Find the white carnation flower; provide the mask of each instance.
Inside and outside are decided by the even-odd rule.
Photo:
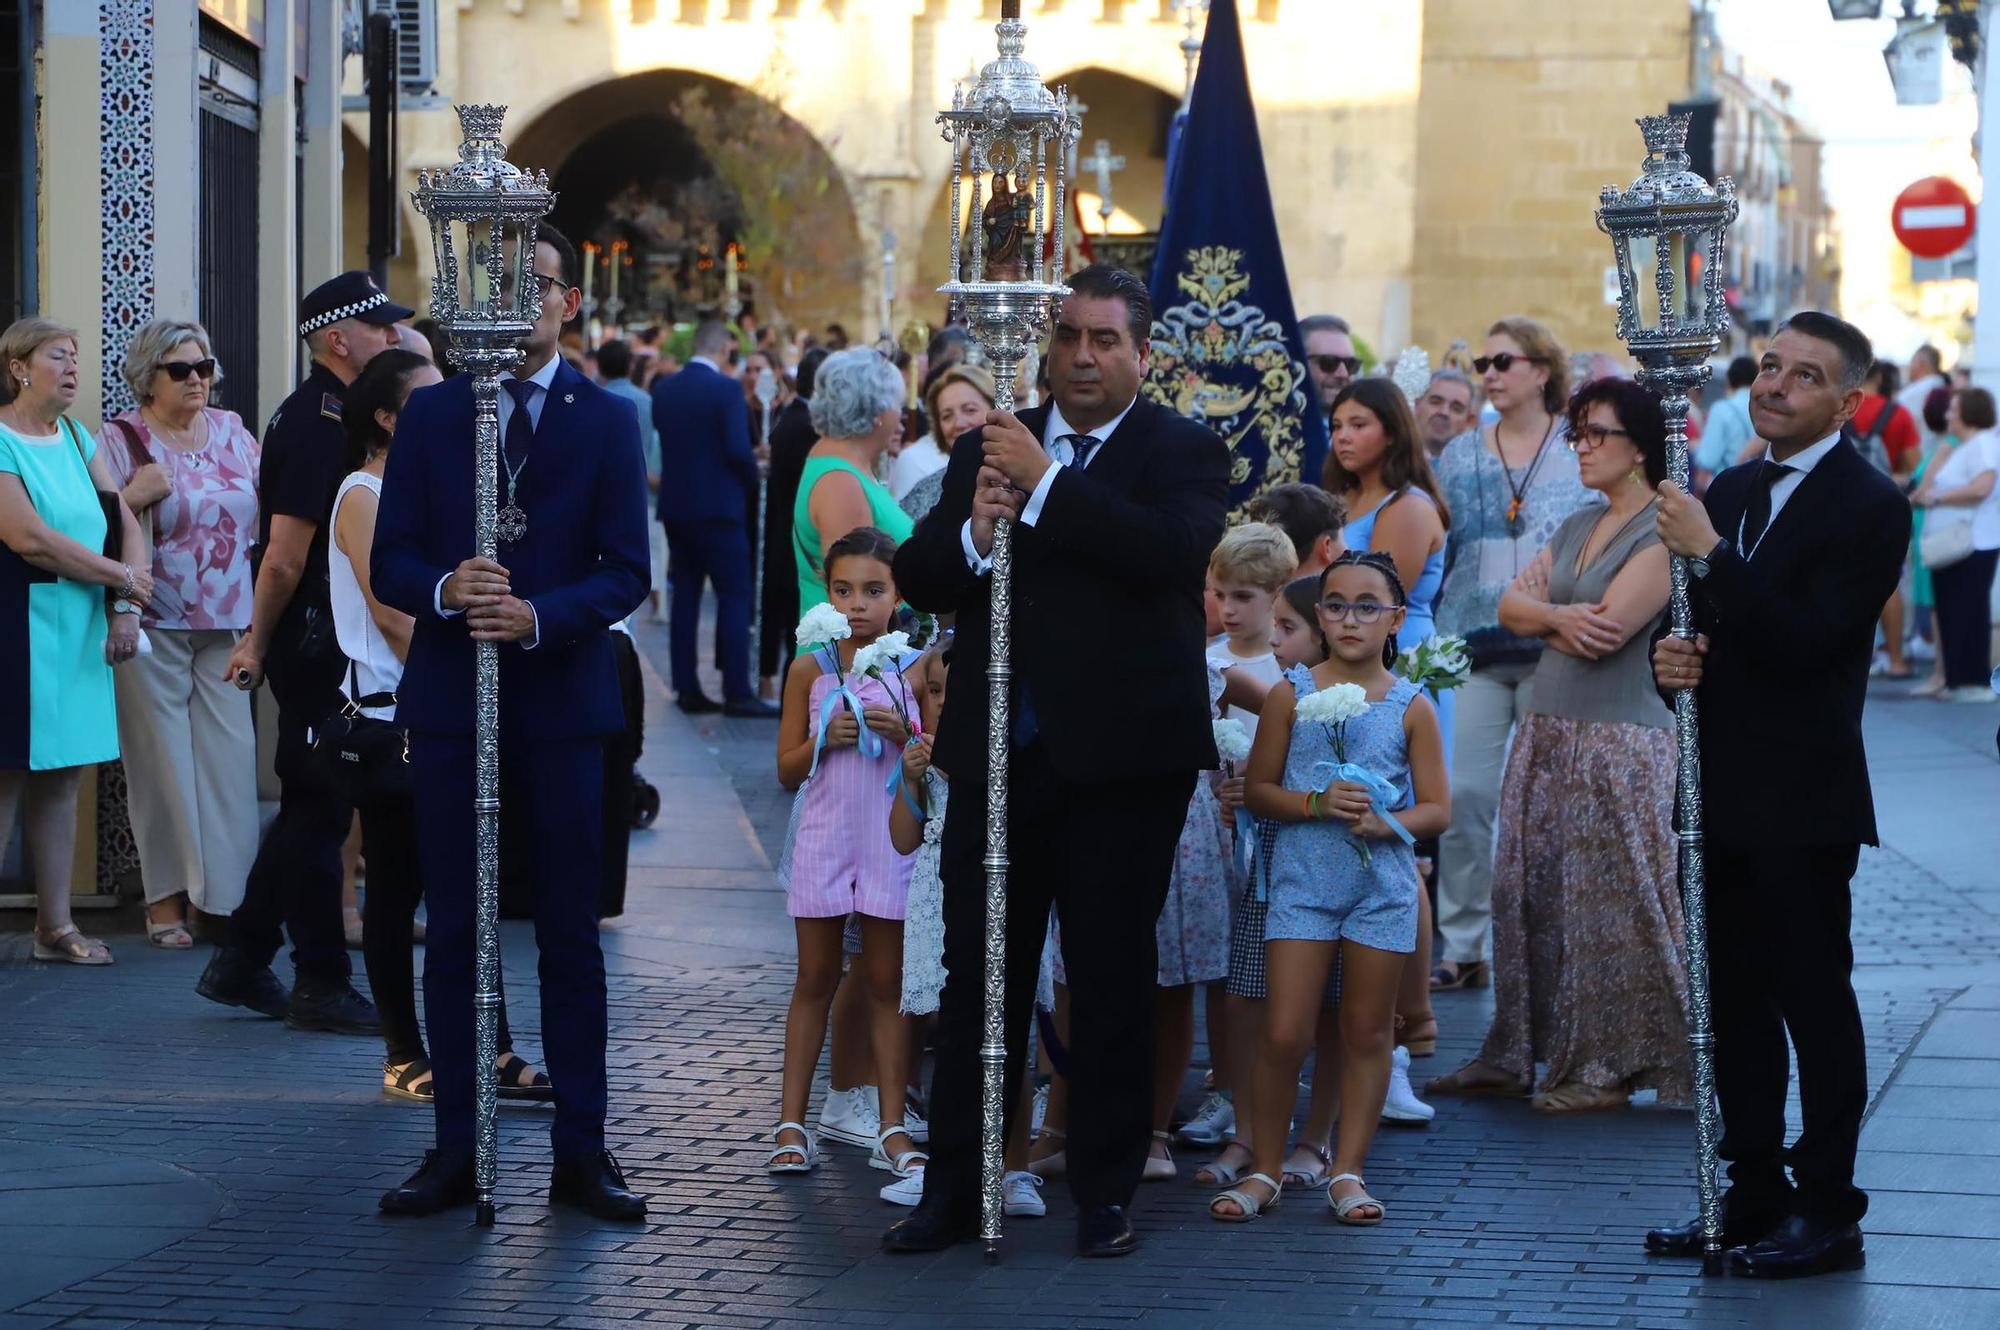
[[[1221,760],[1230,763],[1236,763],[1247,759],[1251,750],[1251,740],[1247,729],[1240,720],[1233,718],[1220,718],[1212,721],[1214,740]]]
[[[1365,690],[1359,684],[1343,683],[1318,690],[1298,702],[1296,714],[1299,721],[1305,723],[1341,724],[1366,714],[1369,705]]]
[[[845,616],[830,604],[821,603],[806,611],[795,630],[795,639],[801,646],[821,644],[851,637],[851,630]]]

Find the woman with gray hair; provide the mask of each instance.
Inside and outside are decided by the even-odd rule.
[[[876,476],[879,461],[900,438],[905,384],[892,363],[879,352],[865,347],[836,352],[819,365],[810,402],[810,419],[819,439],[808,454],[793,511],[793,547],[800,589],[800,611],[827,601],[823,560],[828,547],[852,530],[872,525],[898,542],[908,538],[915,525]]]
[[[167,949],[188,949],[187,902],[212,915],[229,915],[240,901],[258,838],[251,700],[227,679],[229,654],[252,618],[252,576],[249,555],[258,525],[259,442],[235,413],[209,405],[210,387],[222,377],[206,331],[198,322],[157,318],[135,334],[120,369],[139,406],[108,419],[98,438],[110,469],[148,539],[156,593],[142,615],[152,649],[116,674],[120,738],[129,782],[128,806],[140,862],[152,944]]]

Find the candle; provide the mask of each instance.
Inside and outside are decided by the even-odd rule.
[[[581,294],[585,305],[589,303],[593,286],[595,260],[598,247],[594,243],[585,242],[583,248],[584,268]]]
[[[725,289],[732,317],[736,311],[739,294],[737,260],[737,246],[733,243],[727,247],[725,255],[726,266],[725,277]]]
[[[614,301],[618,298],[619,272],[622,257],[623,241],[614,241],[611,246],[609,269],[609,298]]]

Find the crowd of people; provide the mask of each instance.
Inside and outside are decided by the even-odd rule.
[[[812,1172],[827,1140],[866,1148],[886,1201],[915,1208],[884,1239],[890,1250],[933,1250],[976,1231],[986,816],[988,605],[995,524],[1016,522],[1004,1207],[1041,1216],[1045,1180],[1068,1176],[1085,1255],[1128,1252],[1136,1187],[1181,1176],[1175,1148],[1213,1151],[1193,1174],[1216,1221],[1245,1223],[1314,1188],[1341,1224],[1383,1223],[1392,1199],[1364,1179],[1376,1126],[1431,1123],[1410,1071],[1438,1045],[1434,992],[1493,987],[1495,1012],[1475,1059],[1426,1083],[1429,1095],[1519,1096],[1551,1115],[1693,1099],[1669,690],[1699,680],[1722,704],[1763,683],[1772,648],[1737,616],[1790,588],[1831,673],[1797,690],[1856,720],[1867,673],[1914,681],[1913,660],[1937,663],[1916,694],[1990,702],[1990,597],[2000,538],[1995,401],[1919,351],[1907,390],[1847,324],[1805,313],[1728,370],[1695,424],[1690,493],[1667,479],[1667,421],[1651,391],[1596,369],[1582,384],[1549,328],[1524,316],[1494,320],[1467,369],[1448,364],[1414,395],[1367,370],[1347,322],[1327,314],[1300,323],[1312,395],[1332,434],[1323,474],[1263,490],[1231,524],[1222,441],[1141,394],[1151,301],[1129,273],[1096,265],[1071,276],[1028,409],[998,413],[994,378],[956,327],[918,356],[699,322],[677,363],[654,334],[566,345],[580,302],[568,240],[545,228],[535,261],[545,312],[501,398],[503,552],[489,561],[469,549],[471,396],[405,309],[356,272],[309,293],[299,315],[313,369],[259,439],[209,396],[223,374],[200,324],[161,318],[134,337],[120,370],[137,404],[89,434],[68,418],[81,371],[72,330],[26,318],[0,336],[0,565],[24,687],[0,723],[0,822],[21,814],[37,884],[36,958],[96,966],[113,956],[70,919],[68,874],[82,771],[123,757],[152,946],[216,942],[196,991],[309,1029],[381,1036],[383,1093],[436,1106],[438,1147],[382,1208],[424,1214],[470,1198],[471,643],[503,643],[507,826],[502,842],[542,948],[544,1071],[514,1050],[501,1007],[500,1093],[556,1102],[554,1197],[614,1219],[645,1213],[604,1144],[602,899],[549,886],[623,858],[610,738],[633,724],[627,620],[646,604],[670,623],[671,689],[681,711],[776,721],[776,778],[796,799],[779,872],[799,943],[770,1172]],[[1762,953],[1738,938],[1715,979],[1733,1177],[1731,1229],[1764,1268],[1851,1256],[1853,1107],[1844,920],[1818,937],[1821,972],[1750,975]],[[1718,819],[1714,871],[1770,905],[1741,929],[1768,938],[1807,880],[1845,888],[1867,821],[1857,725],[1826,756],[1861,785],[1856,819],[1787,837]],[[1745,1060],[1775,1029],[1801,1043],[1811,1154],[1787,1184],[1768,1127],[1768,1073]],[[1833,510],[1832,473],[1871,534],[1830,590],[1802,565]],[[271,684],[281,804],[260,845],[252,692]],[[342,917],[343,848],[357,824],[366,881],[361,946],[372,1001],[354,987]],[[1670,551],[1691,559],[1707,637],[1684,645],[1665,634]],[[1210,1062],[1196,1111],[1177,1119],[1201,1015]],[[712,590],[719,699],[701,686],[699,623]],[[412,947],[428,901],[425,1019],[418,1019]],[[817,1120],[809,1110],[830,1025],[836,1052]],[[1803,1217],[1811,1230],[1757,1259],[1757,1240]],[[1774,869],[1771,847],[1798,844],[1814,872]],[[288,991],[270,966],[288,932],[295,978]]]

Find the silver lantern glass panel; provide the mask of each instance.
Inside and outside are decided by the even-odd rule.
[[[1627,189],[1604,188],[1595,219],[1612,241],[1620,288],[1617,334],[1640,365],[1637,381],[1660,395],[1665,422],[1668,478],[1685,493],[1689,490],[1690,468],[1687,427],[1691,393],[1709,378],[1710,362],[1732,326],[1723,288],[1724,238],[1738,211],[1732,183],[1726,176],[1712,186],[1692,170],[1686,149],[1689,115],[1645,116],[1638,121],[1647,151],[1642,173]],[[1706,1268],[1721,1268],[1721,1211],[1716,1165],[1721,1126],[1715,1091],[1713,1026],[1710,1000],[1698,714],[1695,689],[1675,693],[1677,765],[1676,780],[1680,881],[1687,938],[1691,1046],[1697,1111],[1697,1184]],[[1670,565],[1670,631],[1688,641],[1696,637],[1687,559],[1675,556]]]
[[[420,171],[412,202],[430,226],[435,266],[429,312],[448,332],[451,359],[472,378],[475,430],[475,554],[496,559],[501,536],[499,501],[500,439],[498,413],[499,375],[524,363],[527,338],[541,314],[542,292],[533,271],[538,225],[555,202],[545,172],[526,172],[506,161],[501,133],[506,107],[497,105],[457,106],[463,135],[458,162],[446,169]],[[493,1193],[497,1174],[497,1020],[501,997],[497,922],[499,883],[499,665],[497,644],[480,642],[475,654],[475,1151],[476,1221],[483,1227],[494,1223]]]
[[[951,151],[949,280],[939,289],[971,335],[995,380],[997,408],[1012,411],[1020,364],[1043,344],[1060,298],[1068,294],[1060,273],[1067,245],[1066,163],[1081,135],[1081,123],[1065,87],[1049,88],[1026,54],[1020,0],[1002,0],[996,58],[986,64],[970,87],[955,87],[951,106],[936,116]],[[1005,1037],[1004,1003],[1008,852],[1008,790],[1011,725],[1011,595],[1013,523],[998,523],[991,553],[984,943],[982,1063],[981,1232],[989,1262],[997,1258],[1002,1215]]]

